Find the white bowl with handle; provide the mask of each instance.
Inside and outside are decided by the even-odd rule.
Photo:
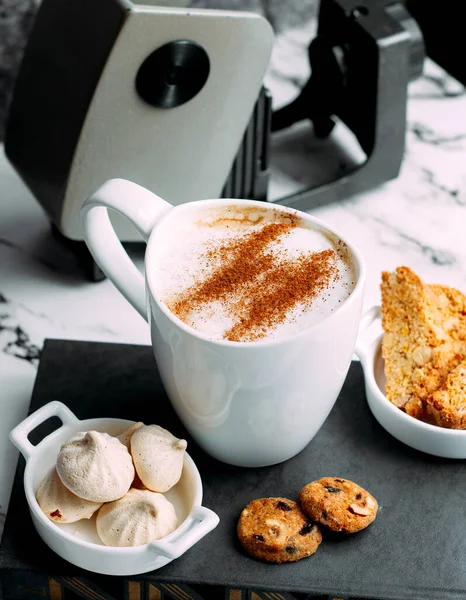
[[[23,455],[26,461],[24,476],[24,489],[30,512],[36,530],[45,543],[61,557],[80,567],[100,574],[128,576],[156,570],[180,556],[216,527],[220,519],[215,513],[202,505],[203,488],[199,471],[190,456],[186,452],[180,481],[164,495],[174,505],[180,524],[176,530],[162,539],[143,545],[128,547],[112,547],[103,545],[98,536],[95,525],[95,517],[68,524],[60,524],[50,521],[40,508],[35,497],[38,486],[42,479],[55,464],[61,445],[77,432],[95,430],[117,436],[134,423],[133,421],[111,418],[80,420],[62,402],[52,401],[37,410],[10,432],[10,439]],[[63,422],[60,427],[45,437],[35,446],[31,444],[28,438],[29,433],[48,419],[55,416]]]
[[[366,396],[369,407],[375,418],[386,431],[403,443],[417,450],[439,457],[457,459],[466,459],[466,431],[445,428],[424,422],[409,415],[389,401],[385,394],[385,384],[384,361],[382,355],[382,343],[383,335],[380,319],[380,307],[374,306],[361,319],[360,332],[355,351],[362,365],[364,372]]]

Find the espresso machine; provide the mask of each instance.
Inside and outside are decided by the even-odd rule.
[[[84,246],[80,220],[80,209],[85,199],[106,180],[116,177],[126,178],[154,190],[174,204],[207,197],[218,197],[258,98],[273,43],[273,31],[268,22],[255,13],[189,9],[174,3],[141,0],[138,4],[125,0],[45,0],[41,3],[21,64],[6,125],[5,138],[6,155],[50,218],[56,235],[79,251]],[[112,219],[122,242],[140,241],[136,231],[115,214]],[[91,265],[90,278],[99,278],[99,271]]]
[[[23,57],[6,126],[5,149],[7,157],[49,216],[55,236],[78,255],[88,279],[97,280],[103,277],[86,250],[78,215],[85,199],[106,180],[115,177],[127,178],[156,192],[173,204],[214,197],[248,198],[267,201],[273,136],[303,120],[309,123],[309,135],[322,139],[330,137],[337,119],[352,132],[365,158],[351,171],[340,174],[333,180],[272,201],[304,210],[370,189],[398,175],[404,151],[408,83],[421,74],[425,51],[422,33],[403,2],[388,0],[320,0],[317,35],[307,48],[311,74],[300,95],[289,105],[272,112],[272,97],[263,84],[274,39],[272,28],[266,20],[255,13],[188,8],[183,1],[129,0],[43,0]],[[123,243],[138,242],[138,235],[122,218],[111,218]]]

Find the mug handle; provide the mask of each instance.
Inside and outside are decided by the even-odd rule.
[[[105,183],[85,201],[81,209],[81,215],[84,232],[84,239],[95,261],[120,292],[141,315],[144,319],[148,318],[147,311],[144,278],[124,249],[111,223],[108,213],[108,209],[114,210],[127,218],[141,235],[146,243],[155,225],[167,211],[173,208],[171,204],[139,185],[124,179],[111,179]]]

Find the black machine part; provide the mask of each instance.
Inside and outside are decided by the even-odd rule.
[[[422,32],[427,55],[454,77],[466,86],[466,62],[464,58],[464,32],[463,3],[457,0],[443,0],[441,4],[434,0],[406,0],[406,6],[409,12],[416,21]]]
[[[364,163],[334,180],[273,201],[303,210],[340,200],[372,188],[398,176],[404,152],[406,125],[407,85],[421,75],[425,56],[423,34],[403,3],[390,0],[321,0],[317,35],[309,45],[308,54],[312,74],[298,97],[290,104],[272,113],[270,96],[266,90],[262,91],[223,191],[223,197],[249,198],[267,201],[267,186],[270,174],[270,138],[272,133],[288,128],[298,122],[308,120],[314,125],[310,135],[323,139],[331,134],[337,117],[353,132],[367,158]]]
[[[274,201],[305,210],[316,206],[343,199],[372,188],[398,175],[403,157],[406,128],[407,89],[409,82],[421,75],[425,53],[422,33],[415,20],[411,17],[403,3],[390,0],[368,0],[364,2],[352,0],[321,0],[317,37],[311,43],[308,50],[311,69],[311,77],[296,100],[272,114],[271,132],[286,128],[296,122],[308,119],[312,121],[315,136],[325,138],[330,135],[337,117],[353,132],[367,158],[361,166],[333,181]]]

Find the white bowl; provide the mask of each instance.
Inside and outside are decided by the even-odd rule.
[[[384,392],[385,388],[384,362],[381,349],[383,334],[381,330],[379,307],[373,307],[363,317],[361,322],[360,335],[355,352],[361,362],[364,371],[366,395],[368,404],[374,416],[383,428],[398,440],[415,449],[434,456],[457,459],[466,459],[466,431],[444,428],[421,421],[407,414],[397,407],[387,399]],[[368,340],[365,331],[369,329],[373,322],[378,322],[378,335]]]
[[[55,463],[61,445],[77,432],[93,430],[118,435],[135,422],[121,419],[106,418],[79,420],[62,402],[54,401],[42,407],[24,420],[10,434],[10,439],[23,455],[26,461],[24,476],[24,489],[34,525],[39,535],[52,550],[71,563],[93,572],[109,575],[133,575],[152,571],[165,565],[184,553],[209,532],[215,528],[219,521],[218,515],[202,505],[202,484],[199,471],[191,458],[186,452],[181,480],[164,495],[174,505],[180,524],[176,530],[164,538],[145,545],[121,548],[105,546],[98,537],[95,526],[95,517],[69,524],[57,524],[48,519],[38,505],[35,496],[39,483]],[[58,416],[63,424],[34,447],[29,441],[27,434],[52,416]]]

